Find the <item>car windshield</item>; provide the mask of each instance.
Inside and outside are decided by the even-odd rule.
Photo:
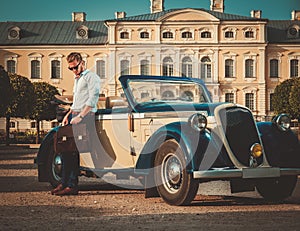
[[[135,79],[129,81],[129,87],[132,95],[134,99],[137,104],[158,102],[177,103],[204,103],[209,102],[208,96],[205,93],[205,91],[201,85],[195,82],[160,80],[159,81],[153,80],[141,80]]]

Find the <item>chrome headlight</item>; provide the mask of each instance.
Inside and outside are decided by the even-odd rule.
[[[274,119],[274,121],[279,129],[282,131],[286,131],[290,129],[291,121],[290,117],[286,114],[281,114],[277,116]]]
[[[207,120],[206,116],[202,115],[204,114],[197,113],[195,114],[193,114],[189,119],[189,123],[192,128],[198,131],[204,131],[202,130],[206,129],[207,125]]]

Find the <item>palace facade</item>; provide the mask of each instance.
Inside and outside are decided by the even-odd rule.
[[[248,16],[236,15],[224,12],[224,0],[211,0],[210,9],[196,8],[164,9],[164,0],[150,0],[150,13],[134,16],[126,16],[126,12],[116,12],[114,19],[99,21],[87,21],[85,12],[73,12],[71,21],[4,22],[0,22],[0,65],[4,66],[7,71],[27,77],[33,82],[47,82],[57,87],[62,95],[71,95],[73,86],[72,72],[67,69],[66,56],[71,52],[76,51],[81,52],[88,68],[96,72],[101,78],[101,94],[108,96],[121,94],[120,87],[117,80],[120,75],[127,74],[161,75],[170,76],[185,76],[204,79],[214,101],[226,101],[241,104],[250,108],[258,120],[264,120],[273,115],[271,100],[275,87],[280,83],[289,78],[299,77],[300,59],[300,11],[296,10],[292,11],[290,20],[270,20],[262,17],[262,12],[258,10],[250,11]],[[11,119],[11,128],[19,131],[35,128],[35,122],[17,119]],[[43,121],[41,130],[47,130],[56,125],[55,121],[49,122]],[[0,131],[5,129],[5,119],[0,117]]]

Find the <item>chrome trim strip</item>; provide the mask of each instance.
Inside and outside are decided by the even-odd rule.
[[[300,175],[300,168],[287,168],[267,167],[263,167],[259,168],[247,168],[235,169],[221,168],[203,171],[194,171],[192,176],[196,179],[213,179],[234,178],[243,178],[245,179],[262,178],[279,177],[285,175]]]

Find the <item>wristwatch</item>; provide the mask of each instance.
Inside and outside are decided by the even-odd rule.
[[[82,115],[78,114],[78,117],[82,119],[84,118]]]

